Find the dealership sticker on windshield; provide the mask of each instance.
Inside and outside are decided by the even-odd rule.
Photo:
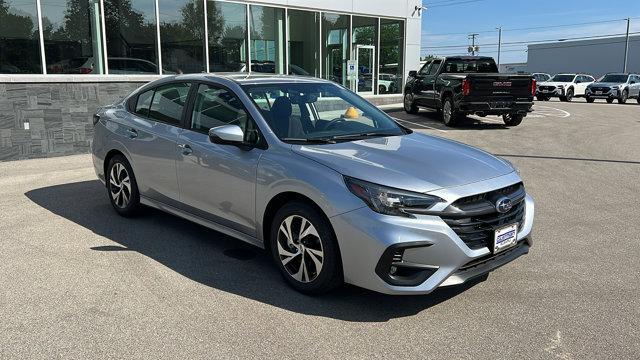
[[[495,230],[494,245],[494,253],[497,253],[512,246],[516,244],[517,240],[517,224],[512,224]]]

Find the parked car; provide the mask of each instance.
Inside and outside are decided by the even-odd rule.
[[[611,103],[617,99],[618,103],[623,104],[630,98],[635,98],[640,104],[640,75],[634,74],[612,73],[606,75],[598,81],[587,86],[585,98],[587,102],[591,103],[595,101],[595,99],[604,99],[609,103]]]
[[[455,285],[487,273],[530,251],[535,206],[515,168],[507,161],[464,144],[411,131],[356,94],[332,82],[316,78],[263,75],[217,75],[193,74],[166,77],[145,85],[117,103],[99,110],[94,117],[94,138],[90,147],[97,177],[105,184],[109,200],[117,213],[128,218],[141,210],[141,204],[160,209],[269,250],[284,279],[294,288],[305,293],[324,293],[346,282],[372,290],[392,294],[426,294],[441,286]]]
[[[550,79],[549,81],[538,84],[538,89],[536,93],[537,100],[542,101],[547,100],[552,97],[559,97],[560,101],[569,102],[575,97],[581,97],[585,96],[587,86],[595,81],[595,80],[592,76],[583,74],[557,74]]]
[[[508,126],[518,126],[531,109],[536,88],[536,81],[529,75],[507,74],[499,74],[497,67],[492,57],[458,56],[454,57],[436,58],[427,62],[419,71],[410,71],[408,80],[404,90],[404,108],[406,112],[416,114],[421,106],[441,111],[444,123],[448,126],[455,126],[460,117],[469,114],[476,114],[480,116],[493,115],[502,115],[504,123]]]
[[[544,73],[531,73],[532,77],[535,79],[537,84],[548,81],[551,77],[551,75]]]
[[[396,91],[397,77],[395,74],[387,74],[381,73],[379,75],[378,86],[379,90],[379,94],[389,93],[393,93]]]

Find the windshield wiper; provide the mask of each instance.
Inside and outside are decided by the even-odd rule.
[[[367,132],[365,133],[348,134],[331,136],[329,139],[338,140],[349,140],[362,139],[371,137],[375,137],[396,136],[401,135],[401,134],[385,132]]]
[[[287,142],[299,143],[316,144],[335,144],[336,142],[331,138],[283,138],[280,140]]]

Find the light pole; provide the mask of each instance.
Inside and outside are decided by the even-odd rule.
[[[501,46],[501,37],[502,29],[503,28],[499,27],[495,29],[498,30],[498,48],[497,61],[497,65],[499,69],[500,64]]]
[[[630,17],[625,20],[627,21],[626,34],[625,46],[624,57],[623,73],[627,73],[628,55],[629,41],[630,21]]]
[[[480,34],[475,33],[474,34],[470,34],[469,33],[468,38],[472,40],[472,44],[469,52],[471,52],[472,56],[475,56],[476,47],[475,46],[475,38]]]

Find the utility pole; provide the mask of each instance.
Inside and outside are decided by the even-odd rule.
[[[498,48],[497,61],[497,65],[499,69],[500,64],[501,46],[501,39],[502,29],[503,28],[499,27],[495,29],[498,30]]]
[[[623,73],[627,73],[628,55],[629,41],[630,21],[630,17],[625,20],[627,21],[626,34],[625,46],[624,59]]]
[[[475,56],[476,47],[475,46],[475,39],[479,34],[477,33],[473,33],[475,34],[470,34],[469,33],[468,38],[472,40],[472,44],[470,50],[472,56]]]

